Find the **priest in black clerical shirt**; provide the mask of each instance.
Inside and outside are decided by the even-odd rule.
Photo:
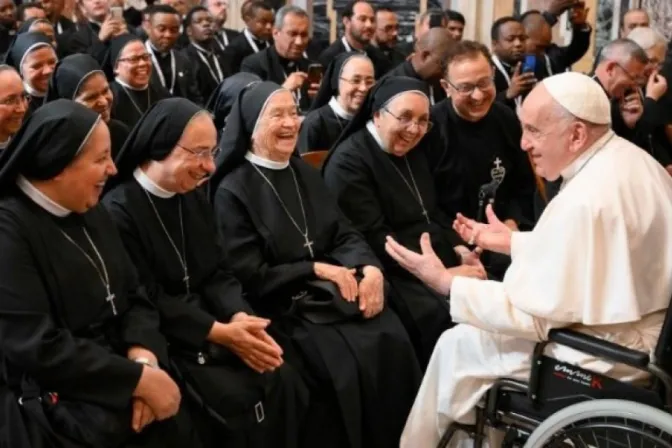
[[[206,7],[214,19],[215,31],[215,39],[217,44],[223,52],[232,40],[240,34],[238,31],[225,27],[228,15],[229,0],[204,0],[200,3]]]
[[[110,13],[110,6],[107,1],[99,2],[93,2],[83,1],[76,4],[80,7],[84,17],[81,22],[77,23],[77,30],[73,32],[68,40],[67,49],[68,53],[87,53],[93,56],[100,61],[106,50],[106,44],[113,38],[129,32],[125,23],[122,19],[112,17]]]
[[[415,78],[386,76],[370,91],[366,101],[350,123],[322,167],[324,179],[331,192],[338,200],[339,207],[357,230],[361,232],[384,265],[387,279],[392,284],[391,305],[399,315],[414,343],[419,360],[424,367],[429,361],[435,344],[443,332],[453,326],[447,300],[412,277],[395,261],[386,254],[385,245],[388,234],[417,249],[422,233],[431,234],[432,245],[444,264],[460,275],[484,279],[485,273],[482,265],[452,228],[453,217],[442,212],[433,180],[432,168],[427,156],[426,146],[437,144],[424,136],[431,127],[429,99],[423,82]]]
[[[58,100],[42,106],[29,118],[0,158],[0,289],[4,292],[0,296],[0,398],[3,410],[0,414],[0,445],[13,447],[34,446],[133,446],[151,448],[202,446],[180,407],[180,393],[177,385],[163,369],[170,369],[165,338],[161,335],[157,310],[138,285],[137,276],[113,222],[98,201],[105,182],[117,172],[111,156],[108,128],[97,113],[70,100]],[[4,423],[12,421],[9,432]]]
[[[386,76],[405,76],[417,79],[424,82],[426,86],[430,104],[433,105],[445,99],[446,95],[440,83],[444,73],[444,63],[448,51],[453,42],[447,30],[441,27],[436,27],[429,30],[421,36],[415,44],[415,51],[407,60],[389,72]]]
[[[274,15],[273,8],[265,2],[258,0],[252,0],[242,7],[242,18],[245,23],[245,27],[241,34],[232,39],[226,48],[225,52],[230,64],[232,73],[238,72],[244,59],[249,56],[270,47],[272,38],[272,30],[274,22]]]
[[[402,63],[406,59],[406,55],[398,49],[398,38],[399,24],[396,12],[388,7],[381,6],[376,9],[376,23],[375,44],[387,59],[390,67],[395,67]]]
[[[492,203],[498,216],[512,228],[528,227],[532,219],[532,204],[535,185],[530,161],[520,146],[522,130],[516,115],[509,107],[495,100],[494,71],[487,48],[478,42],[462,41],[454,44],[448,54],[446,75],[442,82],[449,97],[432,108],[433,133],[437,133],[441,143],[428,146],[430,160],[435,172],[440,205],[446,214],[453,216],[459,213],[480,221],[485,219],[484,211],[487,204]],[[490,264],[486,256],[484,262],[490,273],[499,277],[508,265],[508,261],[503,260],[495,266]]]
[[[374,63],[376,78],[379,79],[392,68],[389,62],[379,49],[372,45],[371,42],[374,36],[375,26],[375,19],[373,7],[367,2],[363,0],[352,0],[346,4],[341,13],[344,26],[344,36],[333,43],[326,49],[321,54],[318,60],[325,68],[339,53],[354,51],[365,53]]]
[[[112,189],[104,198],[104,203],[116,223],[143,285],[161,313],[163,330],[170,344],[169,355],[186,382],[184,399],[196,401],[204,411],[198,418],[200,433],[210,446],[245,447],[299,447],[299,425],[307,405],[308,393],[302,381],[283,360],[281,349],[265,331],[270,321],[255,316],[249,304],[244,300],[240,284],[231,273],[219,240],[214,215],[203,190],[197,187],[214,169],[213,159],[217,146],[217,132],[207,111],[183,98],[171,98],[156,103],[135,128],[115,161],[119,170]]]
[[[197,69],[190,64],[189,59],[180,52],[176,51],[175,45],[179,36],[180,24],[180,15],[173,7],[161,4],[152,6],[149,11],[147,25],[148,39],[145,44],[147,50],[150,55],[153,67],[152,74],[153,81],[159,83],[173,96],[184,97],[197,104],[201,105],[205,102],[198,88],[196,73]]]
[[[525,45],[527,38],[524,27],[520,21],[513,17],[508,16],[497,19],[491,27],[491,34],[493,54],[492,59],[495,70],[495,86],[497,93],[497,100],[515,110],[521,105],[525,95],[533,88],[537,81],[534,72],[521,73],[523,59],[525,55]]]
[[[285,359],[300,370],[311,390],[310,407],[307,414],[305,446],[326,448],[367,447],[390,447],[398,445],[401,432],[415,394],[419,368],[408,336],[395,313],[384,304],[385,290],[379,261],[361,236],[343,216],[317,171],[294,154],[300,118],[292,94],[276,84],[265,81],[250,86],[240,94],[228,118],[222,141],[219,169],[222,181],[215,187],[214,206],[219,228],[232,268],[244,287],[249,302],[259,313],[272,318],[271,333],[285,351]]]
[[[205,7],[198,6],[191,9],[184,20],[185,31],[190,41],[189,45],[183,50],[183,54],[187,57],[190,63],[195,69],[195,76],[199,91],[203,101],[207,101],[212,93],[221,82],[232,73],[228,60],[216,44],[214,37],[213,18]]]
[[[271,81],[281,85],[293,93],[302,111],[308,110],[320,84],[311,84],[306,75],[311,62],[304,57],[304,52],[309,41],[309,31],[310,23],[308,14],[298,6],[284,6],[277,12],[275,20],[276,24],[273,31],[273,46],[245,58],[241,66],[241,71],[254,73],[263,80]]]

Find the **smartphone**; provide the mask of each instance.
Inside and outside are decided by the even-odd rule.
[[[434,13],[430,15],[429,20],[429,28],[443,27],[444,25],[444,15],[440,13]]]
[[[310,64],[307,71],[307,79],[306,79],[309,84],[319,84],[322,80],[324,69],[321,64]]]
[[[114,6],[110,8],[110,13],[112,18],[120,20],[123,20],[123,8],[118,6]]]
[[[525,55],[521,69],[521,73],[533,73],[535,72],[536,62],[536,56],[534,55]]]

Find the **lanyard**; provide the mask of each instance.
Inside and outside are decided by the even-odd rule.
[[[250,32],[246,27],[243,31],[243,33],[248,43],[252,48],[254,52],[254,53],[258,53],[260,50],[252,36]],[[269,44],[265,43],[265,48],[267,48]]]
[[[148,39],[145,44],[146,48],[151,56],[152,62],[155,68],[156,72],[163,87],[167,88],[165,77],[164,73],[162,71],[155,53]],[[176,66],[175,57],[172,50],[170,50],[171,64],[171,85],[169,89],[170,94],[173,96],[176,79]]]
[[[430,104],[431,106],[435,105],[434,90],[432,85],[429,85],[429,96]]]
[[[219,37],[221,37],[221,41],[217,36],[215,36],[215,40],[222,51],[224,51],[227,46],[229,45],[229,40],[227,35],[225,31],[222,31]]]
[[[56,25],[56,31],[57,35],[59,35],[63,34],[63,30],[62,25],[60,22],[60,17],[59,20]]]
[[[219,63],[218,57],[213,53],[211,53],[213,56],[215,67],[217,71],[216,74],[209,62],[203,53],[208,54],[208,52],[197,44],[191,43],[197,51],[198,56],[207,67],[213,80],[218,84],[222,82],[224,78],[224,76]]]
[[[546,53],[544,55],[545,63],[548,75],[551,76],[554,74],[552,70],[551,63],[550,59]]]
[[[511,78],[509,74],[503,65],[500,59],[495,55],[493,55],[492,58],[494,64],[497,69],[504,77],[509,87],[511,84]],[[517,109],[521,108],[522,100],[519,94],[514,100]]]
[[[301,89],[300,87],[294,92],[292,92],[293,96],[294,96],[298,106],[301,100]],[[288,77],[287,73],[286,73],[283,68],[283,74],[286,80]]]

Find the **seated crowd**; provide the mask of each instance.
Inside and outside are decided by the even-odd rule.
[[[435,447],[451,422],[472,423],[476,406],[498,377],[527,379],[535,342],[546,340],[551,329],[569,327],[646,353],[654,350],[672,290],[672,151],[672,103],[667,88],[667,42],[649,26],[647,13],[633,9],[624,15],[622,37],[603,46],[590,75],[569,71],[588,49],[592,29],[583,2],[551,0],[548,10],[497,19],[492,26],[492,51],[479,42],[463,40],[464,18],[453,10],[419,13],[410,49],[397,43],[398,21],[395,11],[354,0],[341,11],[345,34],[325,49],[309,39],[309,14],[295,5],[274,9],[260,0],[245,1],[241,12],[246,28],[240,33],[226,28],[226,0],[206,0],[190,9],[182,1],[128,2],[123,8],[107,0],[78,0],[75,23],[62,15],[62,0],[25,3],[16,13],[12,0],[0,3],[0,149],[0,447],[303,447],[402,448]],[[647,380],[623,366],[555,346],[553,356],[625,381]],[[566,11],[573,31],[570,45],[561,48],[551,42],[551,29]],[[307,163],[319,151],[321,163]]]

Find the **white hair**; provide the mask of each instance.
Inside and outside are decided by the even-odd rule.
[[[637,27],[631,31],[626,37],[638,44],[642,49],[646,51],[659,45],[667,46],[667,41],[663,35],[650,27]]]

